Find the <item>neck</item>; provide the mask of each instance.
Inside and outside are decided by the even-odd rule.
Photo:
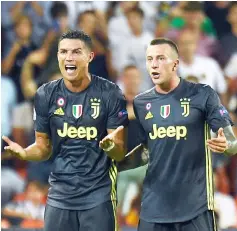
[[[64,78],[64,81],[66,88],[72,92],[80,92],[86,89],[90,83],[91,81],[91,76],[88,72],[87,75],[85,75],[77,80],[73,81],[69,81]]]
[[[133,33],[135,37],[140,37],[142,34],[142,29],[135,29],[137,30],[133,30]]]
[[[155,88],[157,92],[163,94],[167,94],[172,91],[178,86],[180,82],[180,78],[176,75],[172,77],[170,81],[167,82],[160,85],[156,85]]]

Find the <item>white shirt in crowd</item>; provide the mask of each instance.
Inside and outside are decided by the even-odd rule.
[[[181,60],[180,59],[179,70],[179,75],[184,79],[191,75],[197,77],[200,83],[206,84],[211,86],[211,87],[220,94],[226,93],[227,89],[227,84],[224,77],[223,72],[220,67],[218,63],[212,58],[198,55],[195,55],[194,59],[192,64],[187,65]]]
[[[230,78],[235,79],[233,78],[237,78],[237,53],[234,53],[231,57],[224,69],[225,75]]]
[[[138,37],[133,35],[131,37],[127,42],[126,45],[126,54],[123,62],[123,68],[128,65],[135,65],[141,72],[142,81],[141,79],[140,93],[147,90],[154,86],[153,85],[146,68],[146,51],[147,47],[152,40],[153,38],[153,34],[147,31],[144,31],[141,36]]]
[[[64,1],[64,2],[67,6],[69,14],[69,20],[70,24],[73,29],[76,29],[77,23],[77,18],[79,14],[89,10],[96,10],[100,11],[104,13],[107,11],[108,5],[109,3],[106,1]]]

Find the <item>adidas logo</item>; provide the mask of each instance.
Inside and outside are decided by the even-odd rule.
[[[153,118],[153,116],[151,112],[149,111],[146,116],[145,119],[145,120]]]
[[[57,115],[64,115],[64,112],[62,108],[61,107],[59,108],[56,110],[55,110],[54,114]]]

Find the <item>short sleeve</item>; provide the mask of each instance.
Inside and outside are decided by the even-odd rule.
[[[138,130],[137,128],[138,134],[136,134],[138,137],[139,143],[141,143],[145,145],[146,147],[147,145],[147,136],[145,131],[141,123],[140,122],[139,118],[135,104],[135,101],[133,101],[133,108],[136,119],[139,121],[138,126]]]
[[[126,107],[126,100],[122,92],[118,86],[116,86],[116,88],[111,90],[110,94],[109,95],[108,104],[109,116],[108,114],[107,127],[109,129],[114,129],[121,125],[126,126],[128,125],[128,113]]]
[[[49,136],[50,134],[49,120],[48,113],[48,102],[47,102],[45,90],[43,85],[37,90],[34,101],[34,113],[33,117],[34,123],[34,127],[35,131],[45,133],[47,133]]]
[[[208,92],[209,94],[206,102],[205,109],[206,120],[213,132],[217,132],[220,127],[224,127],[223,128],[229,125],[233,125],[233,123],[230,117],[228,112],[225,107],[221,104],[219,97],[215,91],[211,88],[209,86]]]

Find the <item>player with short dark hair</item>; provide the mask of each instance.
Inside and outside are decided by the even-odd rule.
[[[91,38],[82,31],[69,31],[61,36],[58,46],[58,62],[63,78],[43,85],[37,91],[35,98],[35,110],[34,117],[36,142],[24,149],[6,137],[2,138],[9,144],[4,149],[20,159],[32,161],[41,161],[49,158],[51,154],[54,162],[49,179],[50,186],[45,213],[45,231],[95,231],[99,230],[108,231],[117,230],[115,210],[116,206],[116,185],[117,171],[116,162],[124,158],[126,151],[126,128],[128,121],[125,99],[117,85],[109,81],[88,72],[88,66],[94,56]]]
[[[139,225],[138,231],[212,231],[216,230],[215,220],[213,215],[214,203],[214,195],[211,151],[220,153],[224,152],[229,155],[237,154],[237,142],[232,129],[233,124],[226,109],[222,105],[217,94],[212,88],[207,85],[189,82],[177,76],[177,70],[179,62],[178,48],[173,41],[163,38],[158,38],[150,42],[146,52],[146,66],[155,87],[145,92],[138,95],[134,100],[134,110],[136,117],[140,122],[140,126],[142,142],[148,150],[149,154],[148,167],[143,186],[143,192]],[[214,138],[210,137],[210,128],[218,135]]]

